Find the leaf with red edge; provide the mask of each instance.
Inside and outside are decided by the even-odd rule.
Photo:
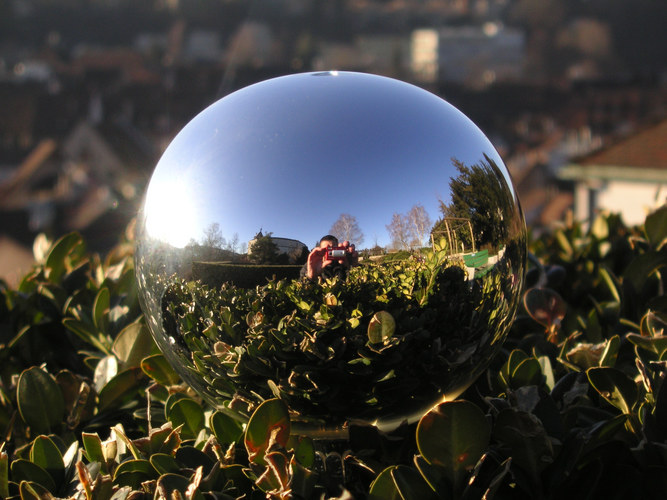
[[[264,458],[265,453],[275,445],[285,447],[289,438],[291,427],[287,406],[280,399],[271,399],[263,402],[255,411],[248,422],[244,441],[248,454],[249,460],[262,465],[266,465]]]
[[[547,288],[530,288],[524,295],[524,306],[527,312],[535,321],[548,328],[555,324],[560,324],[566,313],[566,304],[562,297],[555,291]]]

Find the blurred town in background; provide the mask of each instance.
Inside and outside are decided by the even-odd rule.
[[[82,232],[91,250],[104,252],[116,243],[139,206],[144,189],[159,156],[174,135],[203,108],[239,88],[275,76],[313,70],[347,70],[369,72],[408,81],[436,93],[463,111],[481,128],[501,154],[514,179],[529,227],[536,234],[569,216],[585,220],[600,210],[620,211],[626,224],[641,223],[646,213],[667,200],[667,2],[654,0],[1,0],[0,5],[0,276],[12,284],[32,263],[32,241],[41,231],[53,237],[72,231]]]

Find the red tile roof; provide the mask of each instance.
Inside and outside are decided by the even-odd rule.
[[[573,163],[583,166],[595,165],[600,166],[618,166],[636,168],[667,169],[667,119],[647,127],[617,142],[592,153],[577,160]]]

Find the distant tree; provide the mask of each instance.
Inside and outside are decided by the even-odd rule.
[[[357,221],[355,217],[349,214],[343,213],[339,217],[331,227],[329,232],[337,238],[341,242],[346,240],[358,247],[362,244],[364,237],[363,233],[360,229]]]
[[[391,246],[395,249],[401,249],[406,250],[410,248],[410,232],[409,221],[407,216],[398,213],[394,213],[390,224],[386,225],[387,230],[388,230],[391,242]]]

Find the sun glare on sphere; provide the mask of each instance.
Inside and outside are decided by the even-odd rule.
[[[184,194],[184,187],[175,181],[156,186],[148,191],[144,208],[146,229],[147,233],[152,237],[168,243],[174,247],[183,248],[189,242],[193,235],[193,223],[195,216],[192,200]]]

